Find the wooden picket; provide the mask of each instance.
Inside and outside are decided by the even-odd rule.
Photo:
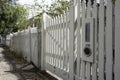
[[[97,21],[97,3],[98,2],[94,1],[92,13],[93,15],[92,14],[93,18],[93,28],[94,30],[93,35],[94,39],[93,37],[94,40],[93,41],[94,49],[93,47],[94,59],[93,58],[94,62],[92,65],[92,80],[97,80],[97,63],[98,59],[97,61],[98,49],[97,51],[98,45],[98,41],[97,40],[98,36],[98,32],[97,31],[98,27],[97,24],[98,26]]]
[[[112,12],[113,14],[112,10],[112,6],[113,8],[111,1],[112,0],[107,0],[107,4],[106,8],[107,6],[106,15],[106,34],[105,32],[106,36],[106,44],[105,42],[106,46],[106,80],[113,80],[113,53],[114,55],[113,50],[113,40],[112,42],[113,38],[113,30],[112,30],[114,26],[113,25],[113,21],[112,23],[113,19],[112,21],[113,17]]]
[[[119,80],[120,78],[120,61],[119,63],[120,59],[119,61],[120,57],[120,32],[119,34],[120,30],[120,21],[119,23],[120,19],[120,4],[119,6],[120,0],[116,0],[115,5],[115,61],[114,72],[114,76],[115,74],[114,80]]]
[[[104,65],[105,59],[104,58],[105,54],[104,56],[105,52],[104,48],[105,49],[104,43],[105,45],[104,37],[105,39],[104,34],[104,29],[105,27],[104,22],[105,24],[104,17],[105,17],[104,12],[105,7],[104,6],[104,0],[100,0],[100,2],[99,6],[100,4],[99,9],[99,43],[98,41],[99,46],[97,47],[99,47],[99,51],[98,56],[99,56],[98,63],[99,61],[98,66],[98,76],[99,80],[105,80],[104,77],[104,72],[105,68]]]

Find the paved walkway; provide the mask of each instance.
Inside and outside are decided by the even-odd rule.
[[[42,79],[41,79],[39,75],[38,76],[36,72],[38,72],[33,68],[29,66],[28,70],[20,70],[18,69],[27,63],[21,60],[17,59],[10,53],[8,48],[1,46],[0,47],[0,80],[44,80]]]
[[[29,63],[27,63],[27,62],[19,58],[16,58],[12,52],[10,52],[10,50],[6,47],[2,45],[0,45],[0,80],[58,80],[56,79],[48,74],[48,73],[42,71],[42,72],[36,68],[32,65],[28,65],[27,67],[21,68],[24,66]]]

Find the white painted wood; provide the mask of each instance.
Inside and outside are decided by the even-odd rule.
[[[51,40],[52,33],[51,29],[52,23],[52,18],[50,21],[50,64],[52,64],[52,38]]]
[[[35,28],[31,28],[31,61],[38,67],[38,33],[37,33],[37,28],[35,27]],[[23,51],[25,48],[22,45],[21,47],[23,47]],[[24,34],[23,34],[23,39],[24,39]],[[24,42],[21,42],[24,43]],[[23,41],[24,41],[24,40]],[[24,44],[23,44],[24,45]]]
[[[112,5],[111,0],[107,0],[107,5],[106,18],[107,18],[106,23],[106,80],[113,80],[112,76],[113,78],[112,74],[113,68],[112,69],[113,65],[113,53],[112,55],[113,51],[113,48],[112,41],[113,43],[112,39],[113,41],[112,37],[113,39],[112,34],[112,26],[113,28],[112,23]]]
[[[81,50],[82,54],[81,69],[81,79],[84,80],[85,78],[85,62],[83,60],[83,54],[84,54],[83,50],[85,46],[84,45],[85,37],[84,39],[85,35],[85,32],[84,34],[85,28],[85,4],[82,0],[81,6],[82,4],[82,40],[81,38],[82,42],[81,40],[82,44],[82,52]]]
[[[47,33],[48,35],[48,39],[47,37],[48,41],[47,39],[48,43],[48,55],[49,53],[48,59],[48,63],[50,63],[50,31],[48,31],[49,29],[50,24],[50,20],[49,18],[48,27]]]
[[[49,50],[48,52],[49,46],[49,40],[48,42],[49,38],[48,33],[46,33],[46,58],[45,56],[46,60],[46,61],[44,62],[49,63]],[[47,28],[46,27],[46,29],[47,29]],[[45,67],[46,67],[46,66],[45,65]]]
[[[115,70],[114,75],[115,73],[115,78],[113,79],[118,80],[120,79],[120,0],[116,0],[115,5]]]
[[[66,37],[65,32],[65,11],[63,14],[63,68],[65,71],[65,53],[66,55],[65,50],[65,35]]]
[[[56,64],[58,68],[59,66],[59,30],[60,29],[56,29],[56,42],[57,40],[56,45],[57,49],[56,47],[56,53],[58,56],[55,58],[57,59]],[[59,26],[59,19],[57,15],[56,20],[57,20],[56,23],[57,24],[56,27],[58,28]]]
[[[65,70],[69,71],[69,48],[70,50],[69,45],[69,28],[70,28],[69,24],[70,18],[69,19],[70,16],[68,12],[68,8],[67,11],[67,15],[66,13],[67,17],[67,20],[66,18],[67,22],[66,26],[67,30],[67,37],[66,35],[67,39],[67,44],[66,42],[67,48],[67,69]]]
[[[61,48],[62,42],[62,29],[61,31],[62,25],[62,15],[60,15],[60,45],[59,43],[60,47],[59,45],[60,49],[60,67],[62,70],[62,46]]]
[[[81,36],[80,31],[81,27],[80,22],[80,0],[77,0],[78,3],[77,8],[78,13],[77,14],[77,28],[78,26],[77,35],[77,46],[78,44],[77,49],[77,77],[80,77],[80,72],[81,64],[80,62],[81,58],[80,60],[81,56],[81,43],[82,45],[81,40]]]
[[[59,48],[60,40],[60,28],[58,31],[58,42],[59,54],[59,69],[60,67],[60,46]],[[60,27],[60,16],[58,16],[58,27]]]
[[[80,73],[81,77],[81,80],[85,80],[85,62],[83,61],[81,61],[81,75]]]
[[[63,80],[68,80],[67,76],[68,76],[67,72],[64,72],[66,71],[59,69],[61,68],[56,68],[55,72],[50,69],[51,68],[53,68],[53,66],[49,64],[45,64],[47,65],[47,69],[53,73],[54,74],[58,76],[63,78]]]
[[[104,0],[102,0],[100,1],[99,14],[99,58],[98,62],[99,60],[98,65],[98,70],[99,68],[98,76],[99,80],[104,80],[104,53],[105,55],[104,50]]]
[[[64,30],[64,18],[63,17],[65,16],[61,15],[61,67],[63,70],[64,61],[63,63],[64,59],[64,38],[63,40],[64,32],[63,34]]]
[[[54,17],[52,20],[52,28],[51,26],[52,30],[52,58],[53,62],[52,60],[53,64],[51,65],[55,66],[54,53],[55,48],[54,45],[55,47],[54,42]],[[54,69],[53,68],[53,70],[54,70]]]
[[[42,32],[41,30],[42,34],[42,42],[40,43],[42,43],[41,56],[41,70],[44,70],[44,47],[45,49],[44,44],[44,40],[45,36],[44,33],[44,29],[46,26],[45,18],[46,14],[43,14],[43,18],[41,19],[43,19],[42,26]]]
[[[70,19],[70,32],[69,39],[70,37],[69,41],[70,39],[69,45],[69,49],[70,47],[69,52],[69,80],[73,80],[74,78],[74,64],[73,66],[74,62],[74,46],[73,48],[74,44],[74,1],[71,1],[70,6],[70,17],[73,19]]]
[[[93,56],[94,60],[93,58],[92,71],[92,80],[97,80],[97,61],[98,49],[97,51],[98,46],[96,45],[98,45],[97,41],[98,35],[97,28],[98,30],[97,21],[97,4],[95,0],[93,6],[92,15],[94,20],[93,21],[93,26],[94,32],[93,33],[94,39],[93,43],[94,41],[93,46],[94,46],[93,50],[93,54],[94,54]]]
[[[56,30],[57,24],[57,17],[55,17],[55,56],[56,54],[55,59],[55,65],[57,68],[57,53],[58,55],[57,50],[57,28]]]
[[[91,78],[90,74],[91,74],[90,70],[91,72],[90,67],[90,63],[88,61],[86,64],[86,80],[90,80]]]
[[[67,12],[63,15],[65,15],[65,31],[64,29],[65,37],[65,56],[64,67],[66,71],[67,69],[67,53],[68,55],[67,48]]]
[[[85,61],[89,62],[93,62],[93,28],[92,24],[94,24],[90,21],[92,20],[91,17],[91,11],[92,5],[91,7],[91,2],[92,1],[88,0],[90,2],[87,3],[87,7],[85,2],[85,12],[82,14],[85,14],[85,19],[84,28],[82,29],[84,34],[84,37],[81,38],[85,38],[83,41],[83,48],[82,46],[83,52],[86,47],[90,48],[91,52],[91,54],[88,58],[88,56],[86,56],[85,51],[83,55],[82,53],[82,59]],[[85,29],[89,29],[89,31],[87,30]],[[87,32],[87,33],[84,32],[88,31]],[[88,37],[89,41],[87,39]],[[86,36],[87,35],[89,36]]]
[[[53,29],[52,27],[53,31],[53,61],[54,67],[56,65],[55,62],[55,40],[54,42],[55,38],[55,18],[53,18]]]
[[[30,54],[30,63],[31,61],[31,28],[29,28],[29,47],[30,45],[29,50],[30,48],[29,52],[30,50],[29,56]],[[21,40],[20,39],[20,41],[21,41]],[[43,60],[44,60],[44,59],[43,58]],[[44,63],[43,62],[43,64],[44,64]]]
[[[61,74],[64,80],[64,77],[68,77],[69,76],[60,73],[61,71],[62,69],[63,71],[63,57],[64,57],[62,53],[60,53],[60,56],[55,52],[57,51],[56,47],[57,49],[56,45],[60,45],[58,47],[60,48],[60,52],[65,51],[63,50],[64,48],[64,44],[63,43],[65,42],[64,39],[65,41],[64,36],[63,38],[65,32],[63,31],[65,31],[64,28],[65,25],[63,25],[63,19],[62,21],[63,17],[62,14],[59,20],[59,25],[57,26],[60,26],[60,28],[55,28],[57,27],[56,23],[57,25],[56,21],[56,18],[52,19],[51,22],[50,32],[48,32],[49,38],[50,36],[51,42],[50,41],[51,45],[50,49],[51,49],[52,63],[49,65],[53,66],[48,68],[47,64],[49,63],[45,63],[46,67],[46,69],[48,69],[54,73],[54,74],[58,74],[58,72],[61,77]],[[53,67],[57,67],[56,64],[56,59],[57,61],[56,57],[60,57],[60,66],[59,70],[56,70],[58,69]],[[57,33],[57,30],[55,29],[58,29],[58,34]],[[58,35],[59,36],[55,36],[57,35]],[[58,42],[57,40],[58,38]],[[49,31],[49,28],[48,29]],[[59,51],[58,52],[59,54]]]
[[[51,20],[51,24],[50,29],[51,37],[50,35],[51,39],[51,65],[53,65],[53,60],[52,53],[53,49],[52,51],[53,47],[52,42],[52,18]]]
[[[91,56],[87,57],[88,58],[88,61],[90,60],[91,61],[93,59],[93,56],[92,55],[93,55],[93,22],[92,22],[92,18],[91,18],[91,4],[90,4],[90,0],[88,1],[88,3],[87,3],[87,8],[86,9],[87,9],[87,17],[86,17],[86,21],[85,22],[89,22],[90,23],[90,48],[92,53]],[[91,64],[90,62],[86,62],[86,80],[90,80],[91,78],[90,78],[91,76],[90,75],[91,75],[91,70],[90,71],[91,67],[90,64]],[[85,23],[85,24],[87,24]],[[85,33],[86,34],[86,33]],[[86,45],[86,44],[85,45]]]
[[[55,65],[57,68],[57,31],[56,33],[57,29],[56,31],[57,23],[57,19],[56,18],[58,17],[55,17],[55,34],[54,32],[55,36]]]
[[[53,33],[52,29],[53,23],[53,18],[51,21],[51,65],[53,65],[53,42],[52,37]]]

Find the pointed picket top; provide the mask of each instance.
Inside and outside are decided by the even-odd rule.
[[[66,14],[64,10],[62,15],[63,21],[63,27],[65,27],[65,19],[66,15],[64,14]]]
[[[47,27],[51,26],[50,25],[50,19],[48,19],[48,26]]]
[[[93,5],[92,16],[95,18],[97,18],[97,2],[94,0],[93,4],[92,7]]]
[[[55,24],[55,16],[53,19],[53,27]]]
[[[55,23],[55,16],[53,19],[53,26],[52,29],[54,27]]]
[[[82,6],[82,18],[83,16],[84,14],[85,16],[85,9],[86,5],[85,7],[85,1],[83,0],[81,4]]]
[[[52,28],[54,24],[54,17],[52,20]]]
[[[61,16],[60,14],[59,17],[59,26],[61,29],[61,22],[62,24]]]
[[[53,23],[52,26],[52,30],[55,23],[55,17],[54,16],[52,23]]]
[[[58,16],[56,16],[56,26],[58,23]]]
[[[67,6],[66,13],[66,22],[70,21],[69,20],[69,8]]]
[[[91,2],[92,1],[88,0],[87,7],[87,18],[90,18],[91,10]]]
[[[105,1],[103,0],[99,0],[99,4],[102,6],[103,6]]]
[[[55,27],[57,24],[57,15],[55,18]]]
[[[64,12],[64,20],[65,18],[64,22],[67,23],[67,18],[66,20],[67,14],[67,12]]]
[[[58,23],[59,25],[58,20],[58,16],[56,16],[56,23],[58,28]]]
[[[57,16],[58,22],[58,28],[60,28],[60,16],[59,15]]]
[[[51,19],[50,24],[51,24],[50,27],[51,29],[52,25],[52,20],[54,19]]]
[[[63,27],[63,14],[61,14],[61,27]]]

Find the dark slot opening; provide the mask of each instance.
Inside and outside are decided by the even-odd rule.
[[[86,42],[90,42],[90,23],[86,23],[85,26],[85,40]]]

